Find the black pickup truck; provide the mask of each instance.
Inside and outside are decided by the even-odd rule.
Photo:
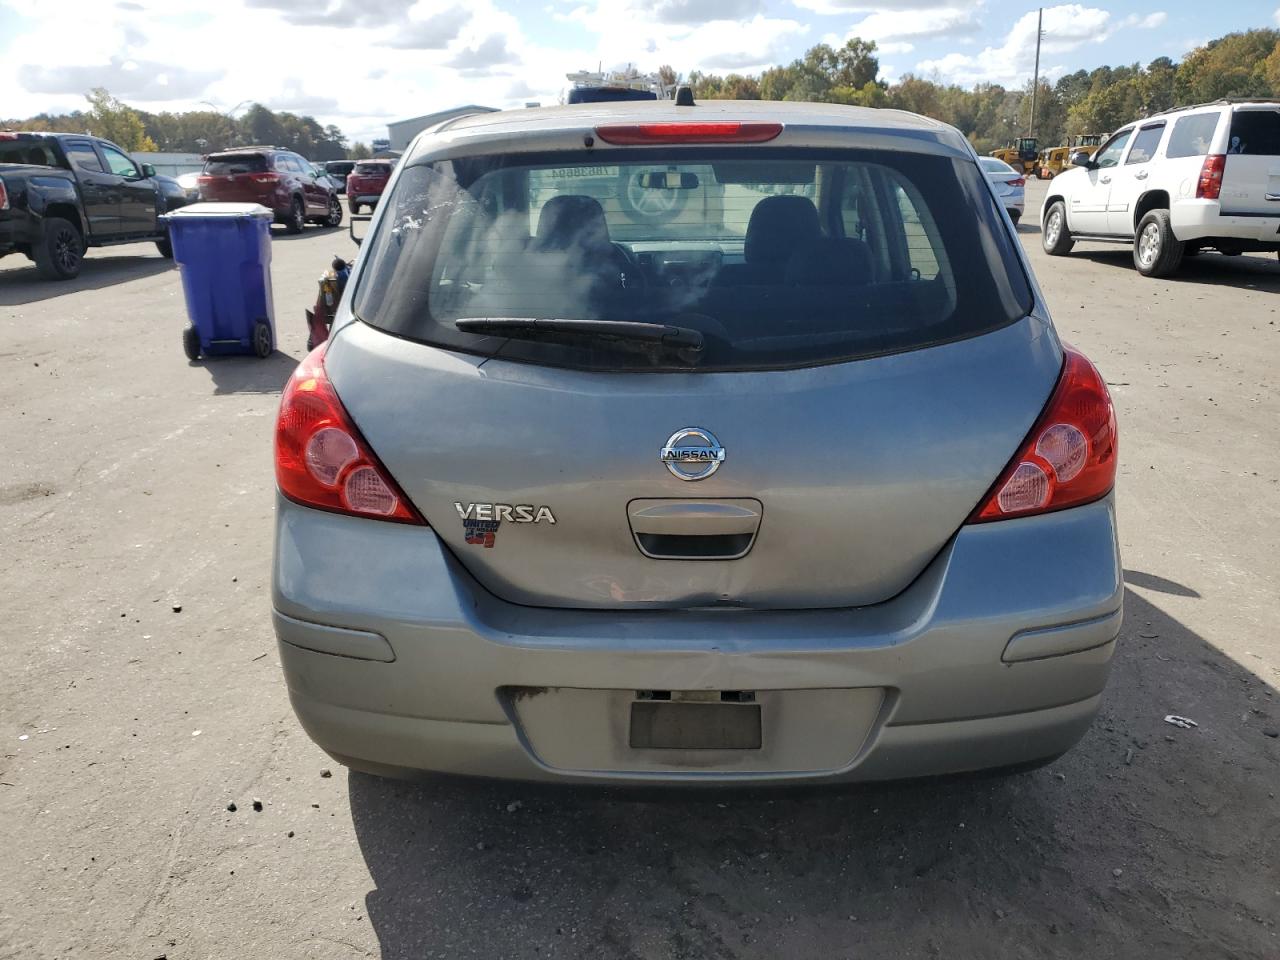
[[[78,275],[86,248],[152,240],[165,257],[173,256],[166,227],[160,216],[188,202],[188,198],[175,181],[157,176],[150,164],[139,165],[114,143],[87,135],[0,131],[0,257],[19,251],[35,262],[39,275],[47,279],[69,279]]]

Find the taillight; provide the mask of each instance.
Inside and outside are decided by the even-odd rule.
[[[1196,193],[1196,199],[1219,200],[1226,160],[1226,155],[1210,155],[1205,157],[1200,173]]]
[[[1114,409],[1104,380],[1089,360],[1075,349],[1066,346],[1063,368],[1054,392],[1019,454],[1015,456],[977,510],[971,515],[969,522],[983,522],[1049,512],[1101,499],[1114,487],[1117,463],[1117,430]]]
[[[275,437],[276,478],[281,493],[295,502],[328,511],[413,524],[426,523],[381,465],[349,418],[323,367],[325,343],[304,358],[286,385],[282,396]]]
[[[251,179],[255,182],[261,184],[269,184],[278,182],[281,176],[275,172],[254,174]]]
[[[0,210],[7,210],[10,208],[10,204],[4,180],[0,178]]]
[[[782,132],[783,125],[779,123],[765,123],[705,121],[692,122],[651,123],[601,126],[596,128],[596,135],[605,142],[617,145],[634,145],[682,143],[758,143],[773,140]]]
[[[1019,187],[1025,187],[1025,178],[1017,178],[1010,180],[1006,181],[1010,186]]]

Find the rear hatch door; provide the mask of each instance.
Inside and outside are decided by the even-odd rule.
[[[1055,385],[1063,357],[1047,321],[1031,317],[1033,298],[1002,214],[970,153],[921,150],[909,142],[906,150],[670,150],[485,156],[438,170],[409,160],[364,247],[350,302],[361,321],[342,326],[325,359],[338,394],[386,467],[469,572],[494,594],[518,603],[570,607],[843,607],[881,602],[905,589],[956,533],[1019,447]],[[574,321],[640,327],[703,340],[697,358],[604,334],[557,340]],[[559,324],[518,334],[472,332],[464,323],[535,323],[539,317]]]
[[[1220,200],[1223,214],[1261,214],[1280,217],[1280,105],[1239,105],[1233,110]]]
[[[198,184],[202,200],[226,202],[252,202],[270,206],[279,175],[269,169],[266,155],[257,153],[221,154],[209,158],[199,179]]]

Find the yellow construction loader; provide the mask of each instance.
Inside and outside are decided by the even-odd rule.
[[[1025,175],[1031,175],[1036,169],[1038,164],[1037,139],[1033,137],[1014,138],[1006,147],[993,151],[991,155],[1003,161]]]
[[[1035,174],[1038,179],[1051,179],[1070,167],[1071,155],[1082,150],[1092,155],[1106,138],[1106,134],[1086,134],[1070,138],[1067,145],[1046,149],[1041,156]]]

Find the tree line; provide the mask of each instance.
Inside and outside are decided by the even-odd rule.
[[[349,144],[341,129],[334,125],[322,126],[314,117],[273,110],[255,102],[239,117],[213,110],[149,113],[124,104],[100,87],[85,94],[90,108],[62,114],[43,113],[31,118],[0,121],[0,128],[31,131],[87,133],[113,141],[130,152],[158,151],[203,154],[239,145],[263,144],[292,150],[311,160],[361,159],[372,155],[368,146],[362,143]]]
[[[1042,145],[1057,145],[1078,134],[1111,132],[1130,120],[1179,106],[1229,97],[1280,98],[1280,30],[1259,29],[1226,35],[1192,51],[1179,63],[1164,55],[1147,63],[1075,71],[1051,84],[1041,80],[1035,99],[1034,130]],[[838,49],[821,43],[788,65],[771,68],[758,75],[691,73],[687,79],[697,99],[804,100],[901,109],[929,116],[957,127],[984,154],[1031,130],[1032,82],[1016,90],[985,82],[970,89],[908,74],[891,85],[880,78],[875,43],[853,38]]]

